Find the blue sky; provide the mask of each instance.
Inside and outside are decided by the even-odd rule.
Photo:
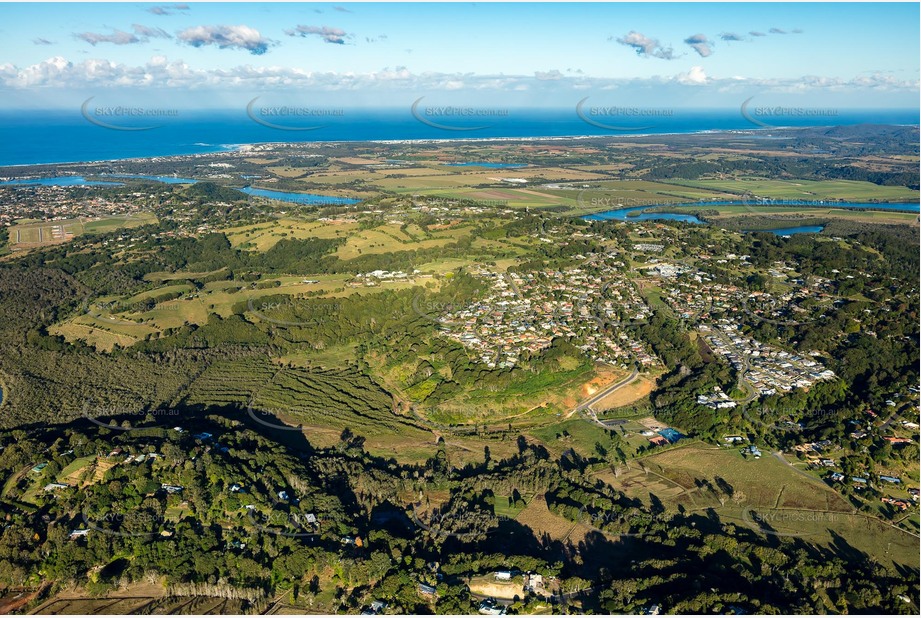
[[[232,107],[241,97],[272,96],[277,100],[307,96],[324,103],[351,106],[400,105],[419,96],[479,105],[566,106],[584,96],[648,106],[733,107],[744,97],[758,95],[759,102],[847,107],[918,107],[919,90],[919,4],[913,3],[689,4],[491,4],[487,3],[427,4],[344,3],[340,4],[171,3],[28,4],[0,3],[0,107],[67,106],[90,95],[121,105],[146,101],[168,95],[177,107]]]

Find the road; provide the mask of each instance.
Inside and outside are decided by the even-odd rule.
[[[821,483],[821,481],[814,476],[794,466],[788,461],[786,460],[781,451],[775,451],[771,454],[781,462],[790,468],[795,472],[808,478],[812,481],[816,483]]]
[[[569,418],[576,413],[581,412],[590,407],[604,398],[633,381],[638,375],[638,371],[635,367],[628,376],[608,387],[579,404],[567,413],[566,418]]]
[[[715,329],[709,333],[720,341],[727,349],[735,349],[743,366],[741,370],[738,371],[737,388],[747,391],[749,393],[745,398],[737,402],[744,405],[758,398],[759,394],[754,387],[745,379],[745,375],[750,371],[751,367],[750,362],[747,355],[739,353],[725,333]]]

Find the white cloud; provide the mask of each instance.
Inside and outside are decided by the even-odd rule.
[[[694,66],[686,73],[680,74],[675,78],[679,83],[687,85],[703,85],[708,83],[708,79],[702,66]]]
[[[317,26],[299,25],[294,29],[286,30],[285,34],[293,37],[298,36],[303,37],[316,36],[328,43],[344,45],[346,39],[352,38],[352,35],[347,34],[345,31],[339,28],[324,26]]]
[[[694,34],[683,41],[692,48],[702,57],[707,57],[712,55],[712,43],[705,34]]]
[[[662,46],[657,39],[650,38],[636,31],[631,31],[626,35],[615,40],[621,44],[633,48],[637,55],[644,57],[653,57],[670,60],[675,58],[673,50]]]
[[[255,55],[263,55],[275,42],[262,36],[258,30],[244,25],[216,25],[214,26],[197,26],[188,28],[178,33],[177,39],[194,47],[198,47],[214,45],[221,49],[239,49],[246,50]]]
[[[718,78],[709,77],[700,65],[673,76],[654,76],[646,78],[602,78],[563,74],[557,71],[537,72],[531,75],[478,75],[467,73],[415,73],[402,66],[367,72],[317,72],[297,67],[240,65],[229,69],[197,69],[182,60],[171,60],[163,55],[154,55],[142,65],[130,65],[99,58],[72,62],[61,56],[54,56],[36,64],[20,67],[10,64],[0,65],[0,87],[10,89],[84,89],[103,90],[159,88],[193,91],[203,90],[246,91],[273,86],[312,89],[319,92],[440,91],[466,90],[494,93],[525,91],[554,93],[588,91],[653,89],[664,87],[706,87],[718,92],[743,94],[750,91],[783,93],[832,91],[847,92],[916,93],[919,87],[919,80],[907,81],[885,72],[863,74],[851,79],[810,76],[767,79],[754,79],[737,76]]]

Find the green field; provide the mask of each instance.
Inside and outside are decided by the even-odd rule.
[[[115,216],[108,216],[95,219],[83,218],[54,221],[31,222],[27,221],[17,223],[9,228],[9,246],[22,249],[57,244],[66,242],[77,236],[90,233],[103,233],[125,228],[132,228],[157,223],[157,217],[151,213],[139,213],[135,215]]]
[[[857,550],[917,568],[919,561],[917,537],[866,514],[858,513],[845,498],[817,478],[802,474],[765,452],[761,459],[744,458],[737,448],[714,447],[690,443],[664,452],[658,452],[629,463],[615,475],[609,469],[598,475],[601,479],[631,496],[648,502],[654,497],[673,509],[681,507],[690,511],[713,509],[723,518],[753,529],[786,536],[796,536],[814,544],[832,544],[838,534]],[[718,477],[732,488],[732,497],[719,490]]]
[[[732,179],[730,180],[685,180],[665,181],[664,184],[687,188],[697,188],[728,193],[738,196],[749,194],[761,198],[795,200],[836,200],[862,202],[870,200],[885,201],[919,201],[919,192],[903,186],[885,186],[863,181],[833,180],[824,180],[818,181],[806,180]]]

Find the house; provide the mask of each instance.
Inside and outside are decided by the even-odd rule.
[[[661,613],[661,609],[659,605],[655,604],[645,610],[644,615],[658,615]]]
[[[512,577],[511,571],[498,571],[494,573],[496,581],[510,581]]]
[[[882,475],[878,478],[882,481],[893,484],[899,484],[901,483],[900,479],[896,477]]]
[[[756,446],[752,445],[749,447],[749,451],[752,456],[757,459],[761,457],[761,452]]]
[[[838,472],[833,472],[830,476],[829,478],[833,481],[835,482],[839,482],[844,481],[845,477],[842,473]]]
[[[892,444],[905,444],[913,442],[911,439],[893,436],[888,436],[883,438]]]
[[[661,446],[669,444],[669,441],[665,437],[656,435],[658,436],[649,437],[648,439],[651,444],[655,446]]]
[[[161,484],[161,489],[165,490],[168,494],[173,494],[181,492],[184,488],[182,486],[165,484]]]
[[[851,479],[855,486],[864,486],[868,485],[868,480],[865,478],[856,476],[852,476]]]
[[[87,536],[90,530],[91,529],[75,529],[70,532],[69,539],[75,539],[80,537]]]
[[[317,519],[314,513],[309,513],[305,515],[305,519],[307,523],[313,524],[317,524]]]
[[[388,606],[384,601],[376,600],[371,603],[371,610],[375,613],[379,613],[384,610]]]
[[[897,508],[902,511],[904,511],[908,509],[910,505],[906,501],[889,497],[884,497],[880,500],[883,502],[891,505]]]
[[[734,435],[732,436],[725,436],[723,441],[731,444],[732,443],[743,442],[744,438],[741,436]]]
[[[506,611],[505,606],[499,604],[493,599],[485,599],[479,604],[478,612],[483,615],[504,615]]]
[[[70,487],[70,485],[63,483],[53,482],[48,484],[44,488],[44,492],[52,492],[59,489],[65,489]]]
[[[433,596],[437,593],[435,587],[431,586],[422,583],[418,583],[418,592],[426,596]]]

